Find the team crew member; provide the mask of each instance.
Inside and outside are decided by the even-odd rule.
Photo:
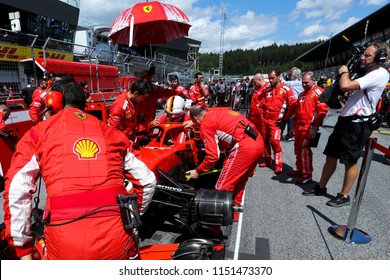
[[[87,81],[83,80],[80,83],[80,85],[83,89],[86,99],[87,102],[91,102],[92,100],[91,95],[90,97],[90,92],[89,87]]]
[[[172,75],[171,79],[171,83],[168,89],[174,90],[175,91],[177,95],[181,96],[183,98],[189,98],[189,95],[187,91],[184,87],[179,84],[179,79],[177,75]]]
[[[253,124],[243,116],[237,112],[228,109],[224,110],[208,111],[203,107],[199,105],[195,105],[190,110],[190,114],[195,124],[200,125],[200,135],[204,142],[206,155],[202,163],[195,169],[188,171],[189,177],[195,179],[201,174],[207,172],[219,161],[220,149],[224,149],[228,151],[228,155],[225,161],[220,175],[215,187],[218,190],[227,190],[233,192],[234,200],[234,205],[241,205],[242,198],[246,182],[256,166],[264,151],[264,144],[262,138]],[[245,133],[246,128],[252,131],[252,133]],[[235,213],[235,220],[238,220],[238,213]]]
[[[366,48],[360,60],[360,67],[367,73],[362,77],[352,81],[349,77],[348,66],[341,66],[338,71],[340,78],[339,84],[340,88],[343,92],[350,92],[350,96],[341,111],[333,132],[329,137],[324,153],[326,156],[326,161],[324,165],[319,183],[312,190],[302,193],[305,195],[325,195],[327,192],[326,185],[336,170],[338,158],[345,166],[345,170],[343,184],[341,191],[336,197],[327,202],[327,206],[338,207],[350,205],[350,199],[349,194],[358,175],[358,167],[357,163],[368,138],[372,132],[368,123],[368,117],[374,113],[376,106],[389,79],[389,74],[384,68],[380,67],[382,60],[386,60],[387,56],[376,42]]]
[[[50,78],[47,82],[47,86],[48,88],[52,88],[54,85],[54,89],[52,90],[60,90],[57,86],[61,84],[62,77],[63,76],[58,73],[50,73]]]
[[[109,118],[108,122],[109,126],[117,128],[123,132],[131,141],[134,141],[136,136],[137,116],[136,109],[135,105],[145,100],[148,96],[151,91],[150,83],[146,82],[142,80],[139,80],[131,85],[130,91],[122,93],[114,102],[110,108]]]
[[[281,129],[292,116],[294,114],[296,106],[296,99],[292,89],[281,82],[282,77],[279,71],[272,70],[268,76],[271,85],[263,89],[264,96],[263,107],[263,119],[265,127],[265,140],[264,138],[265,146],[265,161],[259,165],[262,167],[270,166],[272,162],[271,153],[271,146],[274,153],[275,167],[275,174],[282,174],[283,159],[282,156],[282,149],[280,144],[281,134]]]
[[[8,136],[9,132],[5,125],[5,121],[9,118],[10,113],[10,109],[5,105],[4,104],[0,104],[0,135],[5,137]]]
[[[32,97],[32,102],[29,109],[29,113],[30,117],[34,124],[36,124],[40,121],[42,121],[45,114],[45,109],[46,107],[45,102],[47,91],[47,84],[45,79],[40,79],[39,81],[39,85],[34,91]]]
[[[195,82],[191,87],[189,90],[189,96],[192,101],[193,101],[193,105],[197,105],[196,104],[206,107],[205,99],[209,96],[209,93],[207,85],[204,85],[203,81],[203,77],[202,73],[199,72],[195,74]]]
[[[310,182],[312,179],[313,166],[312,157],[312,152],[310,144],[310,141],[315,138],[318,131],[319,126],[321,126],[328,111],[327,104],[319,102],[319,98],[323,91],[323,89],[316,85],[316,80],[314,76],[314,72],[310,71],[305,74],[302,79],[302,86],[304,90],[298,97],[296,110],[294,120],[294,125],[290,134],[291,138],[295,132],[294,152],[296,156],[296,170],[289,171],[287,175],[299,177],[295,182],[299,184],[304,184]]]
[[[262,104],[264,100],[264,96],[262,93],[264,89],[265,88],[270,85],[265,80],[262,74],[258,73],[254,75],[253,80],[254,89],[252,97],[250,104],[250,110],[248,116],[248,120],[250,120],[256,127],[260,132],[264,140],[265,134],[265,133],[263,121],[263,113]]]
[[[48,223],[45,229],[45,259],[127,259],[137,255],[138,245],[124,230],[118,206],[115,206],[117,194],[136,193],[142,214],[147,207],[155,190],[156,177],[150,170],[129,151],[130,143],[123,133],[103,123],[93,116],[81,111],[85,106],[85,97],[82,89],[77,83],[70,83],[65,87],[64,94],[65,109],[30,129],[19,142],[10,168],[6,176],[6,187],[4,195],[4,219],[10,238],[10,243],[14,246],[17,256],[23,259],[31,259],[35,256],[31,228],[32,196],[37,190],[35,183],[40,173],[45,182],[47,194],[45,219]],[[91,215],[77,220],[72,220],[101,206],[100,210]],[[125,190],[123,177],[130,181]]]

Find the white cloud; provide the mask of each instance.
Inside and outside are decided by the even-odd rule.
[[[225,29],[224,51],[235,49],[251,49],[255,48],[256,49],[260,47],[272,44],[274,42],[269,39],[264,40],[260,40],[260,38],[270,35],[276,32],[278,27],[278,22],[277,17],[273,16],[260,15],[256,15],[253,11],[248,11],[247,13],[241,16],[231,18],[231,22],[234,23]]]
[[[319,24],[319,23],[311,25],[305,28],[304,28],[303,32],[299,33],[300,37],[311,37],[316,36],[316,39],[305,39],[312,41],[317,40],[317,38],[324,38],[328,39],[331,34],[334,35],[339,33],[343,30],[349,27],[360,20],[360,19],[355,17],[351,17],[344,22],[325,24]]]
[[[334,23],[329,26],[330,31],[335,34],[338,33],[354,24],[360,20],[361,20],[360,18],[352,17],[350,17],[346,22],[342,23]]]
[[[109,1],[101,0],[84,0],[80,2],[80,6],[79,25],[83,26],[88,25],[105,25],[110,26],[114,20],[120,13],[120,12],[129,7],[129,1],[115,1],[115,3]],[[104,11],[104,15],[102,15],[102,11]]]
[[[307,39],[301,42],[303,42],[308,43],[322,40],[324,41],[329,39],[331,37],[329,36],[323,35],[319,35],[319,36]]]
[[[324,32],[326,27],[323,25],[318,24],[314,24],[304,28],[304,30],[299,35],[302,37],[309,37],[313,35],[314,34],[322,33]]]
[[[239,26],[241,32],[240,36],[246,36],[253,37],[251,36],[261,37],[270,34],[274,33],[277,29],[278,25],[278,20],[276,16],[269,16],[261,14],[257,15],[252,11],[248,11],[245,15],[238,17],[232,18],[233,27],[231,28],[234,30],[234,26]],[[247,31],[247,34],[242,33]]]
[[[389,1],[387,0],[361,0],[360,3],[362,5],[383,5],[387,3]]]
[[[338,1],[330,0],[302,0],[298,1],[294,10],[291,15],[293,19],[297,19],[303,15],[306,19],[322,17],[326,19],[338,19],[353,6],[353,0],[336,0]]]

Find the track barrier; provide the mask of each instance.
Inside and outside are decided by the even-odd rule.
[[[346,225],[333,225],[328,228],[329,233],[335,237],[339,239],[343,240],[348,243],[363,244],[370,243],[372,239],[369,234],[359,229],[355,228],[358,215],[364,192],[371,163],[374,153],[375,148],[387,156],[390,156],[390,149],[386,148],[383,146],[377,143],[377,138],[371,136],[368,140],[366,145],[362,163],[359,174],[356,190],[352,204],[350,214]]]

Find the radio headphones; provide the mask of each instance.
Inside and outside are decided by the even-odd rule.
[[[62,92],[58,91],[51,91],[47,94],[46,99],[46,106],[50,112],[51,111],[52,113],[56,113],[58,112],[64,108],[63,97],[63,96]]]
[[[387,61],[388,57],[386,50],[386,49],[381,46],[380,47],[376,52],[375,55],[374,62],[380,65],[382,65]]]

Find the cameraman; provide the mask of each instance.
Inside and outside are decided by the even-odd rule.
[[[368,125],[369,116],[375,113],[375,109],[389,78],[389,74],[384,68],[380,67],[381,61],[380,47],[377,43],[373,43],[366,48],[360,59],[360,68],[365,71],[365,75],[355,80],[350,80],[347,66],[341,66],[337,73],[340,75],[339,87],[344,92],[349,92],[349,97],[345,105],[341,111],[333,132],[329,137],[324,153],[327,157],[322,172],[321,179],[314,189],[302,193],[305,195],[326,195],[327,191],[326,186],[337,167],[337,160],[339,159],[341,163],[345,165],[345,169],[343,185],[340,193],[335,197],[327,202],[327,206],[338,207],[350,205],[350,199],[349,194],[358,175],[358,167],[357,162],[368,139],[372,132]]]

